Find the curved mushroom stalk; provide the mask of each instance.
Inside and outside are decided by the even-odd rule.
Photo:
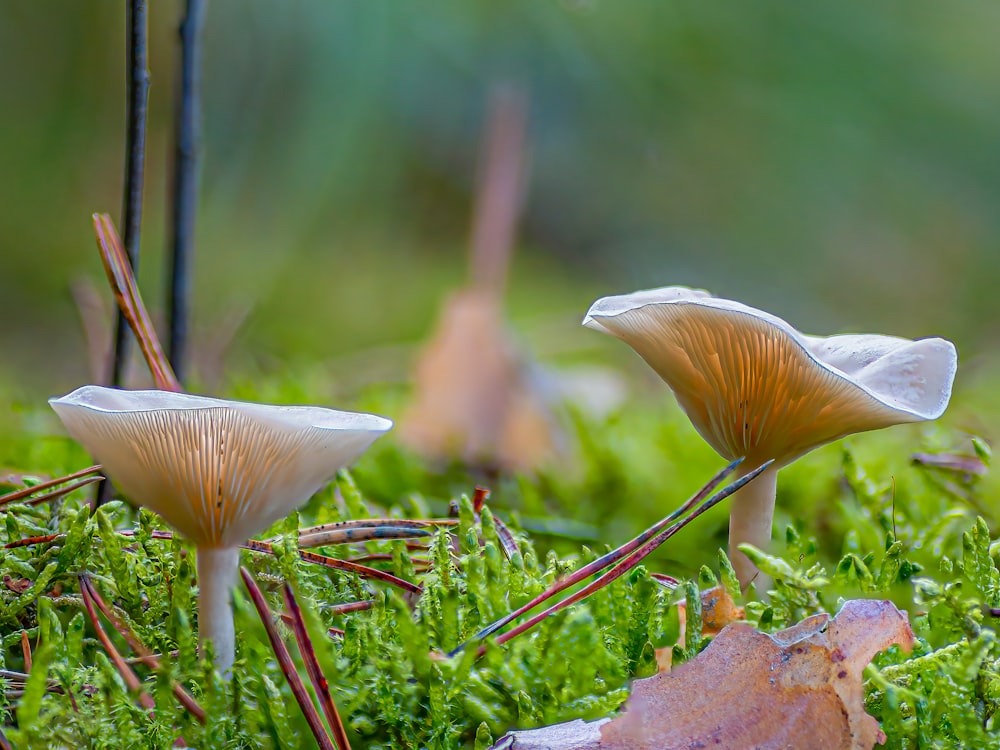
[[[626,341],[664,379],[701,436],[728,461],[743,456],[751,467],[773,458],[770,481],[761,476],[733,498],[729,550],[744,587],[756,571],[735,546],[745,541],[764,548],[769,540],[777,469],[812,449],[846,435],[902,423],[937,419],[947,407],[957,366],[955,345],[938,337],[913,341],[880,335],[804,336],[782,319],[734,301],[715,298],[703,291],[676,286],[599,299],[593,304],[583,324]]]
[[[227,674],[233,662],[233,629],[229,595],[236,578],[239,545],[292,511],[333,478],[337,471],[360,456],[377,438],[392,427],[392,421],[375,415],[313,407],[260,405],[157,390],[129,391],[86,385],[50,403],[71,433],[106,469],[123,492],[133,501],[155,512],[198,547],[201,640],[212,640],[219,669]]]
[[[206,642],[211,642],[215,667],[227,679],[230,675],[235,656],[235,632],[231,598],[239,566],[239,548],[198,547],[196,555],[199,591],[198,600],[199,610],[198,615],[199,639],[204,655]]]

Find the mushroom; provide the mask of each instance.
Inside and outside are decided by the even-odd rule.
[[[672,389],[680,405],[703,438],[726,459],[746,458],[742,466],[752,468],[772,458],[774,466],[733,496],[730,523],[730,556],[745,589],[758,570],[737,548],[742,542],[765,548],[770,539],[778,470],[812,449],[849,434],[905,423],[937,419],[948,405],[958,360],[954,344],[938,337],[915,340],[879,335],[843,335],[820,337],[804,335],[778,317],[734,301],[716,298],[704,291],[680,287],[668,287],[597,299],[582,324],[622,339],[634,349]]]
[[[234,659],[234,627],[230,599],[239,561],[239,545],[295,509],[333,478],[338,469],[356,459],[381,435],[393,427],[390,420],[379,416],[315,407],[254,404],[158,390],[131,391],[88,385],[49,402],[72,435],[106,469],[130,500],[153,511],[196,545],[199,588],[199,630],[201,643],[212,642],[218,671],[228,675]]]

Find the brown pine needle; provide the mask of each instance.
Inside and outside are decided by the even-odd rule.
[[[95,474],[101,471],[101,465],[95,465],[65,476],[45,481],[32,486],[23,488],[7,494],[0,496],[0,506],[15,502],[41,491],[49,489],[65,483]],[[96,477],[91,479],[87,482],[98,480],[102,477]]]
[[[364,527],[343,529],[332,529],[299,535],[299,548],[306,548],[347,544],[364,542],[376,540],[425,538],[431,536],[431,532],[425,529],[406,526],[377,525]]]
[[[154,671],[159,670],[161,665],[158,657],[139,640],[125,622],[120,619],[106,603],[88,577],[84,574],[81,578],[81,590],[86,587],[90,596],[104,615],[112,625],[126,641],[130,647],[138,656],[138,660]],[[206,715],[204,710],[192,696],[176,681],[171,681],[171,687],[178,700],[200,723],[204,724],[206,720]],[[128,659],[125,664],[130,664],[134,660]]]
[[[26,672],[30,673],[32,666],[32,654],[30,644],[27,633],[27,631],[22,630],[21,635],[21,645],[24,663]]]
[[[240,572],[243,580],[266,631],[279,665],[321,750],[337,750],[325,728],[300,676],[297,672],[287,647],[281,639],[276,629],[269,609],[263,594],[250,573],[245,567],[241,567]]]
[[[598,590],[608,585],[632,569],[659,546],[694,519],[751,481],[771,465],[774,461],[769,461],[762,465],[711,497],[690,514],[654,536],[596,580],[554,605],[535,615],[511,630],[497,637],[495,644],[500,645],[527,631],[543,620],[563,609],[588,597]]]
[[[725,467],[702,488],[676,510],[624,545],[606,554],[561,580],[525,604],[480,631],[470,641],[480,640],[491,635],[545,601],[590,576],[624,559],[625,567],[612,578],[603,576],[593,583],[602,582],[596,588],[586,587],[569,599],[541,613],[546,616],[587,596],[632,567],[673,534],[698,515],[727,497],[759,474],[764,468],[759,468],[739,479],[706,501],[706,497],[737,469],[743,459],[738,459]],[[515,635],[537,624],[540,619],[533,618],[520,626]],[[673,524],[703,500],[703,505],[691,515]],[[466,646],[468,641],[449,653],[452,657]],[[513,636],[509,634],[506,640]]]
[[[129,691],[135,693],[140,704],[149,711],[151,716],[155,710],[155,704],[151,696],[143,690],[140,680],[132,669],[125,661],[117,650],[98,619],[94,605],[88,586],[82,584],[83,579],[81,577],[81,592],[85,609],[97,635],[107,653],[128,687]]]
[[[355,573],[365,578],[376,579],[415,594],[422,592],[420,587],[384,571],[344,560],[321,555],[304,550],[300,550],[299,554],[301,559],[330,568],[342,570]],[[273,554],[273,548],[271,544],[249,539],[243,547],[258,552]]]
[[[328,682],[320,666],[306,628],[305,622],[291,586],[287,581],[283,588],[283,595],[290,617],[293,631],[303,660],[335,741],[339,750],[350,750],[350,744],[341,718],[329,690]],[[357,604],[370,604],[370,602],[358,602]]]
[[[179,392],[183,390],[161,346],[151,319],[141,298],[137,284],[121,240],[110,217],[106,214],[93,214],[93,221],[98,246],[107,276],[119,308],[133,332],[158,389]]]

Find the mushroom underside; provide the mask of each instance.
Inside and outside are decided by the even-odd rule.
[[[108,413],[77,407],[62,407],[61,414],[72,434],[105,466],[121,490],[134,501],[156,512],[185,536],[200,545],[232,546],[263,530],[288,513],[331,479],[337,469],[358,457],[379,435],[369,431],[335,431],[315,427],[283,428],[265,423],[235,408],[224,407]]]
[[[895,391],[876,394],[864,385],[864,371],[852,378],[817,360],[797,337],[766,318],[695,304],[668,303],[641,307],[609,317],[596,318],[601,328],[629,343],[670,386],[695,428],[714,449],[727,459],[744,457],[752,466],[772,458],[781,465],[818,446],[845,435],[928,418],[903,407],[900,394],[916,402],[943,377],[919,348],[924,342],[907,342],[916,348],[905,353],[895,349],[890,356],[902,359],[904,353],[909,366],[898,373]],[[888,381],[878,361],[866,365],[883,383]]]

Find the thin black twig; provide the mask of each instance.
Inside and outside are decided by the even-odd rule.
[[[127,67],[127,124],[125,170],[123,196],[123,214],[124,246],[130,267],[135,272],[138,266],[141,227],[147,106],[149,83],[148,59],[147,55],[148,37],[147,0],[129,0],[127,8],[128,42]],[[122,386],[130,347],[129,325],[121,308],[116,311],[114,349],[111,371],[112,385]],[[106,479],[98,485],[94,500],[94,507],[107,503],[114,493],[112,483]]]
[[[179,27],[181,49],[180,82],[175,129],[174,169],[168,301],[169,338],[169,359],[177,376],[183,381],[186,372],[189,324],[191,275],[190,267],[194,250],[194,234],[198,196],[201,144],[201,40],[205,11],[204,0],[187,0],[185,15]]]
[[[123,203],[123,214],[124,244],[130,265],[135,270],[138,266],[143,189],[147,103],[149,83],[147,51],[148,41],[147,0],[129,0],[127,12],[128,26],[128,84],[126,152]],[[112,374],[112,383],[121,386],[129,347],[129,327],[120,309],[116,317],[115,347]]]

